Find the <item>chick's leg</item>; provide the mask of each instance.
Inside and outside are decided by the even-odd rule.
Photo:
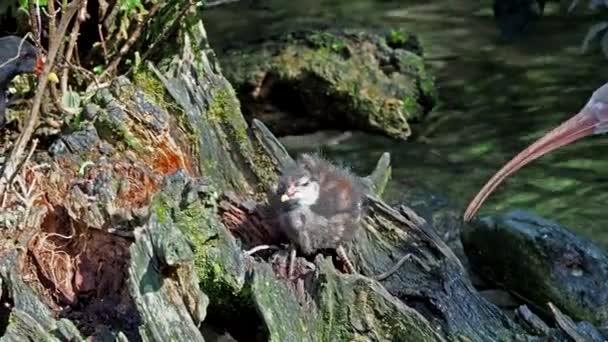
[[[348,273],[354,274],[355,270],[354,266],[348,257],[346,251],[342,245],[341,245],[337,247],[336,252],[337,256],[344,262],[344,265]]]
[[[288,279],[292,279],[295,266],[296,254],[296,250],[295,246],[291,245],[290,246],[290,254],[289,259],[288,274]]]

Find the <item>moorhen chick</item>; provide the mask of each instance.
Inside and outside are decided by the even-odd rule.
[[[334,165],[317,155],[309,154],[304,154],[299,157],[294,166],[284,171],[280,178],[276,191],[271,198],[271,203],[276,211],[280,227],[282,231],[290,241],[292,245],[288,274],[292,276],[296,249],[305,255],[312,255],[323,250],[335,250],[351,273],[354,271],[352,265],[348,260],[344,251],[342,245],[353,237],[359,225],[363,210],[363,202],[366,194],[364,186],[361,181],[347,170]]]
[[[8,86],[11,80],[18,75],[22,74],[33,73],[40,75],[43,69],[44,63],[42,58],[35,47],[24,39],[17,36],[11,36],[0,37],[0,128],[4,126],[5,122],[5,112],[7,100],[7,94]]]

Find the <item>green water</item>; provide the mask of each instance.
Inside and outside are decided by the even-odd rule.
[[[455,204],[463,208],[490,176],[505,162],[542,134],[572,115],[584,105],[594,89],[608,81],[607,60],[597,51],[583,55],[579,53],[579,46],[589,26],[600,19],[587,14],[561,15],[556,4],[550,4],[533,34],[515,44],[500,44],[497,40],[490,2],[473,0],[399,1],[348,0],[332,1],[278,1],[256,1],[263,6],[254,8],[246,1],[208,11],[206,20],[208,32],[213,47],[219,48],[235,41],[247,41],[293,28],[318,25],[394,27],[408,29],[420,35],[430,67],[436,75],[442,103],[422,125],[414,128],[418,136],[415,141],[397,142],[385,138],[355,133],[349,140],[324,149],[330,155],[349,162],[362,172],[368,171],[382,152],[389,151],[392,155],[394,178],[389,188],[391,198],[421,183],[449,196]],[[522,208],[560,222],[608,247],[608,135],[585,139],[532,163],[505,182],[484,205],[480,214]]]

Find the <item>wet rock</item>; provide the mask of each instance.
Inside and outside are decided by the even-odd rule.
[[[577,324],[577,330],[586,338],[590,341],[599,342],[601,342],[606,341],[606,337],[600,333],[597,328],[588,322],[587,321],[583,321],[578,323]]]
[[[472,267],[491,282],[502,286],[540,308],[546,309],[549,301],[576,320],[586,320],[595,324],[604,324],[608,319],[608,272],[608,256],[597,246],[554,222],[543,219],[533,214],[518,210],[507,214],[484,217],[464,227],[462,238],[463,246]]]
[[[436,93],[433,79],[425,68],[419,44],[414,35],[394,31],[386,36],[363,32],[345,30],[333,32],[306,31],[293,33],[275,40],[268,40],[258,46],[230,49],[221,57],[224,73],[237,90],[246,115],[250,118],[257,117],[281,135],[307,133],[321,128],[358,129],[382,133],[394,138],[405,140],[411,135],[410,123],[420,120],[431,110],[436,101]]]

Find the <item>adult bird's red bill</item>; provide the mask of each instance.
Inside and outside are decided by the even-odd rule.
[[[548,133],[521,152],[506,164],[487,182],[470,203],[464,214],[464,222],[469,221],[476,213],[486,199],[505,178],[514,173],[528,163],[548,153],[582,138],[588,136],[596,134],[602,134],[608,132],[608,82],[595,91],[583,109],[577,114]]]

